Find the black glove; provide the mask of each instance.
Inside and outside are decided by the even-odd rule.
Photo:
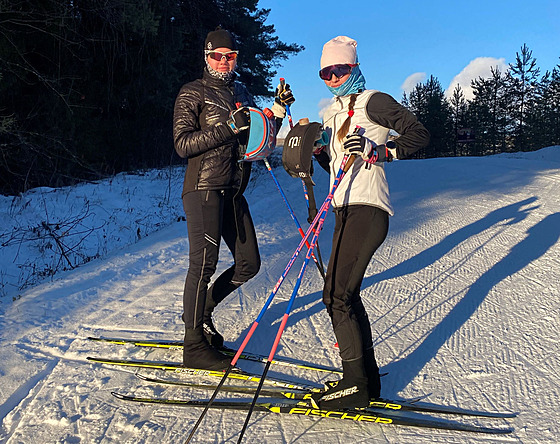
[[[276,118],[284,118],[286,114],[286,106],[289,106],[295,102],[295,99],[291,90],[289,84],[284,84],[283,79],[276,89],[274,105],[271,108]]]
[[[248,107],[243,107],[232,111],[226,123],[229,129],[236,135],[243,131],[247,130],[250,125],[250,113]]]
[[[373,151],[375,144],[368,139],[356,133],[347,136],[342,148],[344,154],[352,155],[353,154],[361,156],[364,160],[368,161]]]
[[[282,83],[278,85],[275,96],[275,102],[276,102],[283,106],[291,106],[295,101],[294,97],[289,84],[282,84]]]
[[[397,157],[396,154],[396,143],[392,140],[387,142],[383,145],[379,145],[376,147],[377,153],[377,162],[389,162],[393,161],[393,159]]]

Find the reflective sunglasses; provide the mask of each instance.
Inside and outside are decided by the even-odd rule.
[[[231,51],[223,53],[223,52],[213,50],[211,51],[206,51],[206,55],[213,59],[217,61],[221,61],[224,57],[228,62],[235,60],[236,59],[238,55],[238,51]]]
[[[335,65],[327,66],[319,71],[319,77],[323,80],[331,80],[333,75],[339,78],[351,73],[353,67],[358,66],[355,64],[352,65],[348,64],[339,64]]]

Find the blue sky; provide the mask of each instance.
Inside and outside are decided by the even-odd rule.
[[[259,7],[271,10],[267,23],[275,26],[277,36],[284,42],[301,44],[307,49],[283,62],[274,81],[274,86],[282,76],[290,83],[297,101],[291,108],[294,119],[305,117],[320,122],[319,111],[332,96],[318,76],[319,62],[323,43],[338,35],[346,35],[357,40],[359,60],[369,88],[387,92],[400,101],[405,87],[411,87],[433,74],[446,90],[457,77],[468,86],[470,78],[485,74],[494,65],[505,67],[514,60],[524,43],[531,49],[541,71],[551,70],[560,63],[560,0],[532,0],[528,1],[474,0],[460,2],[437,0],[415,1],[410,0],[398,1],[355,0],[351,2],[327,0],[320,1],[292,0],[260,0]]]

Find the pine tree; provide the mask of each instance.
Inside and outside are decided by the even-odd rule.
[[[466,127],[466,114],[468,106],[461,87],[458,83],[452,93],[450,101],[451,118],[453,123],[453,132],[452,136],[454,149],[453,154],[455,156],[460,155],[464,155],[466,149],[462,148],[463,144],[458,142],[458,136],[459,130]]]
[[[553,145],[560,145],[560,65],[556,65],[551,72],[547,71],[538,84],[536,90],[536,96],[535,111],[531,117],[533,118],[528,122],[529,132],[529,137],[536,149]]]
[[[427,158],[443,156],[449,156],[453,154],[453,127],[452,114],[449,103],[445,97],[443,89],[438,79],[432,75],[424,84],[418,84],[409,95],[409,108],[429,131],[431,136],[430,144],[418,154]]]
[[[39,185],[56,187],[85,179],[95,179],[126,170],[165,165],[174,156],[171,134],[173,103],[182,84],[201,76],[204,65],[203,44],[206,34],[220,24],[233,31],[241,46],[239,73],[254,95],[272,95],[271,79],[279,62],[303,49],[299,45],[282,43],[274,34],[274,26],[264,24],[270,10],[258,9],[256,0],[107,0],[101,2],[90,0],[19,0],[15,2],[0,0],[0,71],[3,75],[0,87],[0,142],[3,154],[0,158],[0,193],[17,193]]]
[[[548,94],[546,98],[546,102],[548,105],[545,117],[544,131],[551,135],[548,144],[553,145],[560,145],[560,63],[553,69],[550,84],[548,90]]]
[[[474,128],[476,135],[476,141],[472,146],[473,154],[478,155],[493,154],[501,152],[505,150],[507,146],[507,124],[508,120],[507,107],[508,102],[505,77],[497,67],[491,67],[491,78],[484,78],[480,77],[472,81],[472,84],[474,96],[469,105],[468,116],[469,125]]]
[[[531,114],[535,109],[535,101],[536,87],[540,70],[536,64],[536,59],[532,56],[532,52],[525,43],[521,48],[521,52],[516,53],[516,61],[509,65],[510,69],[507,74],[509,95],[511,99],[510,108],[515,127],[513,131],[514,147],[519,150],[525,150],[529,148],[529,141],[527,123],[532,119]]]

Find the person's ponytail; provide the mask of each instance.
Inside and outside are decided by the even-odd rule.
[[[351,123],[351,119],[354,114],[354,109],[355,103],[357,99],[358,94],[352,94],[350,98],[348,116],[341,127],[337,133],[338,141],[342,141],[349,132]]]

